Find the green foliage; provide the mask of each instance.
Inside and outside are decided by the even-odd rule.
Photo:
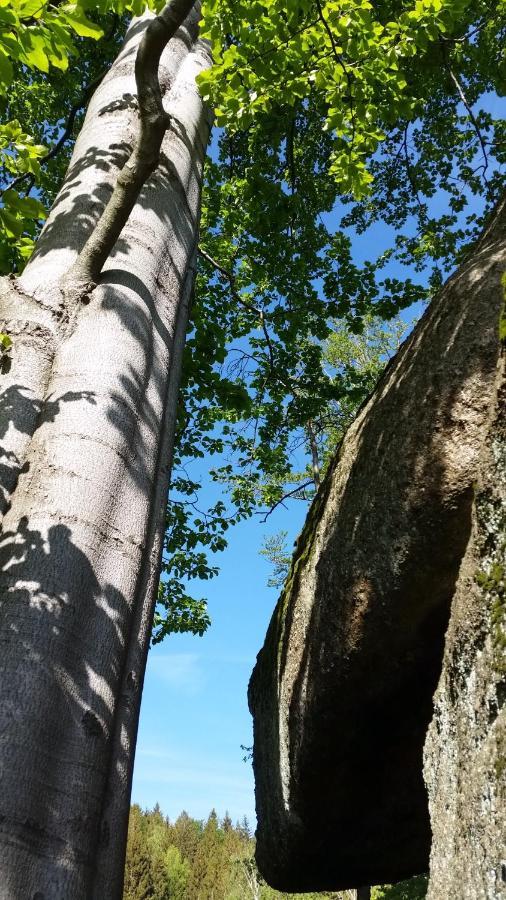
[[[362,332],[355,334],[339,321],[332,322],[332,329],[324,348],[324,360],[333,372],[340,373],[346,380],[348,389],[338,402],[331,401],[318,427],[321,437],[321,451],[324,470],[362,404],[372,392],[387,363],[398,350],[408,330],[407,324],[398,318],[386,323],[367,313],[362,320]]]
[[[356,365],[330,366],[323,356],[334,331],[351,338],[392,319],[416,301],[429,300],[479,230],[483,216],[502,190],[505,124],[486,111],[490,94],[503,92],[505,5],[456,0],[370,4],[302,0],[288,6],[281,0],[247,3],[212,0],[204,5],[205,28],[212,41],[217,65],[200,79],[201,90],[215,105],[224,130],[207,169],[201,240],[203,255],[188,346],[188,361],[182,395],[187,414],[185,436],[180,446],[182,460],[210,450],[222,458],[210,476],[229,491],[227,515],[267,513],[290,495],[308,500],[315,486],[314,444],[322,471],[360,403],[371,390],[383,362],[359,373]],[[386,250],[368,241],[369,258],[357,262],[357,239],[379,224],[391,238]],[[399,262],[421,280],[399,277]],[[233,390],[240,392],[241,402],[234,406]]]
[[[170,844],[166,851],[164,859],[164,865],[166,874],[167,888],[167,896],[176,900],[184,900],[186,888],[189,878],[191,869],[188,861],[184,860],[179,849]]]
[[[139,807],[135,806],[131,809],[127,846],[124,889],[124,900],[151,900],[154,895],[152,883],[151,862],[148,846],[146,840],[146,831],[144,818]]]
[[[497,90],[504,85],[505,68],[497,38],[498,29],[504,28],[504,5],[500,3],[493,10],[484,0],[422,0],[374,5],[367,0],[300,0],[287,6],[284,0],[259,0],[253,3],[207,0],[204,6],[205,33],[212,43],[215,67],[200,77],[201,90],[216,106],[217,122],[233,132],[256,125],[265,115],[284,107],[295,107],[302,102],[319,102],[324,110],[321,126],[333,135],[328,171],[335,177],[342,192],[352,193],[357,200],[370,194],[374,176],[367,164],[399,120],[408,123],[424,117],[424,105],[431,95],[435,71],[445,67],[455,74],[454,66],[465,73],[479,61],[490,71],[489,62],[482,57],[484,48],[499,62],[494,81]]]
[[[221,822],[213,809],[205,823],[191,818],[183,812],[173,824],[163,817],[158,807],[151,811],[142,812],[137,805],[131,808],[127,851],[124,900],[236,900],[336,900],[351,900],[354,891],[294,894],[279,892],[268,886],[258,872],[254,858],[255,844],[246,818],[234,826],[227,813]],[[373,888],[371,900],[422,900],[426,895],[427,876],[419,876],[397,885]]]
[[[217,815],[213,809],[205,825],[194,860],[186,892],[188,900],[200,900],[201,897],[224,896],[226,887],[227,863],[225,841],[225,834],[219,826]]]
[[[0,271],[7,272],[17,262],[18,266],[31,255],[38,224],[45,218],[45,208],[37,199],[27,196],[22,196],[11,187],[6,187],[2,190],[0,213]],[[11,184],[19,175],[26,174],[36,177],[40,175],[40,159],[45,153],[45,148],[34,141],[33,137],[24,133],[18,121],[14,119],[0,126],[0,168],[11,177]]]
[[[355,335],[341,320],[331,320],[331,332],[323,346],[323,363],[326,369],[335,378],[342,378],[347,387],[338,399],[330,399],[316,419],[312,419],[306,423],[305,436],[305,449],[308,457],[305,471],[291,475],[292,481],[299,482],[310,477],[315,464],[320,475],[324,474],[347,430],[355,417],[360,406],[372,392],[388,361],[397,350],[407,330],[406,324],[398,318],[387,324],[369,314],[363,318],[361,333]],[[273,571],[267,582],[268,587],[282,588],[289,571],[292,555],[287,545],[287,531],[281,531],[267,537],[260,552],[272,565]],[[289,492],[289,486],[285,484],[285,494],[307,501],[315,495],[313,490],[303,495]]]
[[[373,888],[371,894],[371,900],[424,900],[427,893],[428,879],[428,875],[418,875],[406,881],[391,885]]]
[[[147,3],[136,0],[84,0],[55,4],[47,0],[0,0],[0,151],[0,274],[21,271],[33,250],[34,240],[46,215],[45,204],[37,197],[29,196],[31,191],[41,189],[44,200],[44,177],[40,164],[47,161],[48,151],[45,138],[58,138],[61,130],[61,117],[72,102],[69,92],[75,84],[77,96],[83,93],[91,60],[99,58],[102,70],[112,58],[110,34],[104,41],[105,32],[111,22],[128,13],[140,12],[147,6],[156,9],[163,5],[162,0],[151,0]],[[48,119],[53,109],[53,100],[58,110],[57,120],[52,123]],[[60,165],[52,166],[62,176],[64,160]],[[100,51],[89,49],[100,40]]]
[[[428,299],[480,228],[481,218],[502,189],[506,123],[493,117],[483,99],[504,91],[505,4],[474,0],[359,0],[256,0],[252,3],[211,0],[204,5],[204,28],[213,42],[216,64],[201,80],[202,91],[218,106],[218,119],[224,126],[206,170],[201,236],[202,253],[184,365],[174,471],[154,641],[177,629],[202,634],[209,622],[205,600],[193,598],[192,584],[217,575],[207,555],[224,550],[228,529],[247,517],[276,508],[287,494],[309,500],[330,453],[371,384],[373,371],[359,375],[356,366],[330,364],[324,355],[336,332],[357,337],[374,321],[389,320],[416,301]],[[0,272],[21,271],[62,177],[87,100],[115,54],[129,13],[143,11],[139,0],[83,0],[55,5],[45,0],[0,0],[0,79],[5,89],[0,111]],[[367,260],[357,253],[357,240],[378,224],[392,237],[386,250],[369,241]],[[206,481],[211,500],[200,500],[200,477],[192,477],[191,466],[211,454],[216,462]],[[398,262],[410,267],[411,277],[399,277]],[[54,155],[63,131],[70,138]]]
[[[365,273],[353,262],[349,242],[343,235],[339,241],[347,252],[337,253],[338,239],[318,220],[322,204],[333,205],[335,193],[326,176],[314,177],[315,155],[326,158],[328,139],[317,127],[317,117],[301,109],[297,122],[311,144],[311,153],[297,160],[297,177],[301,192],[286,195],[279,181],[284,166],[264,143],[230,142],[228,136],[221,137],[222,164],[208,163],[202,234],[203,258],[186,350],[178,448],[174,488],[189,498],[177,500],[185,525],[202,543],[211,520],[225,533],[231,525],[260,510],[268,511],[282,501],[288,486],[295,496],[310,500],[313,481],[311,472],[301,472],[293,455],[299,445],[307,442],[307,421],[320,422],[328,413],[330,403],[343,405],[349,393],[351,405],[368,392],[344,368],[331,370],[324,356],[325,343],[340,324],[360,332],[369,311],[390,313],[426,296],[426,290],[407,281],[403,286],[393,280],[383,283],[372,263]],[[205,454],[215,454],[219,461],[209,474],[216,485],[228,489],[230,504],[207,518],[199,512],[198,483],[177,467]],[[263,209],[256,208],[255,182],[258,159],[265,163],[258,190]],[[295,239],[298,253],[292,253]]]
[[[260,552],[273,566],[273,571],[267,582],[267,586],[277,588],[281,588],[286,578],[291,560],[291,556],[287,550],[287,541],[288,531],[282,530],[264,539],[264,544]]]

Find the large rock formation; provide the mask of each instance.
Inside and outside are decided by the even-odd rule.
[[[496,788],[489,785],[504,775],[495,740],[500,703],[499,625],[504,582],[497,588],[496,550],[504,539],[504,518],[496,523],[500,497],[492,467],[503,467],[505,457],[492,448],[493,433],[500,436],[497,414],[501,387],[499,323],[503,300],[500,279],[506,263],[506,203],[500,204],[480,241],[428,310],[386,371],[374,393],[353,424],[315,500],[297,544],[289,578],[277,606],[251,680],[249,698],[254,720],[254,763],[258,820],[257,861],[270,884],[284,890],[335,889],[397,880],[428,868],[431,833],[422,769],[424,740],[433,711],[433,697],[441,672],[445,636],[455,596],[435,722],[431,730],[426,767],[435,835],[434,864],[442,873],[433,898],[496,897],[495,893],[458,893],[445,874],[464,852],[471,817],[480,831],[472,864],[489,869],[496,866],[497,817],[486,830],[483,817],[496,808]],[[468,797],[475,810],[462,820],[459,804]],[[469,783],[475,763],[480,765],[479,784],[474,792]],[[487,537],[492,519],[499,538],[493,551]],[[452,826],[452,849],[444,850],[449,819]],[[459,800],[453,797],[462,764],[463,775]]]
[[[474,489],[471,537],[459,572],[446,639],[442,674],[434,700],[435,710],[425,746],[425,772],[433,836],[428,897],[432,900],[443,898],[474,900],[506,898],[506,717],[504,709],[506,689],[506,390],[503,371],[498,370],[497,405],[491,404],[490,417]],[[503,324],[506,340],[506,316]]]

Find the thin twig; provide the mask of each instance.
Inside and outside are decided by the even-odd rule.
[[[291,32],[288,38],[281,41],[275,47],[271,47],[265,51],[254,54],[249,58],[249,63],[253,62],[257,59],[263,59],[270,54],[275,53],[282,48],[288,46],[295,36],[296,37],[302,34],[310,28],[315,26],[318,20],[307,23],[294,32]]]
[[[314,69],[314,64],[333,55],[332,49],[331,49],[319,54],[313,54],[305,65],[298,69],[290,73],[292,77],[296,78],[308,73]],[[269,95],[271,91],[272,86],[271,81],[266,89],[257,92],[257,99]],[[283,70],[279,71],[272,70],[273,80],[278,76],[280,78],[284,78],[285,74]],[[250,125],[247,130],[252,127]]]
[[[407,123],[404,130],[402,146],[404,151],[404,155],[407,175],[412,191],[416,198],[420,210],[421,218],[425,220],[426,218],[426,210],[424,205],[421,200],[418,189],[415,183],[412,171],[407,142],[408,131],[410,123]]]
[[[3,188],[0,192],[0,197],[3,197],[6,192],[15,188],[22,182],[26,179],[30,180],[29,181],[29,186],[26,187],[25,195],[28,195],[35,183],[35,178],[33,173],[27,172],[17,176]]]
[[[439,36],[441,41],[445,43],[451,44],[458,43],[463,43],[467,42],[478,33],[491,21],[491,16],[483,20],[475,29],[460,37],[448,37],[442,34]]]
[[[306,425],[308,438],[312,460],[313,481],[316,489],[320,488],[321,476],[319,457],[315,430],[313,421],[309,419]]]
[[[208,261],[216,270],[228,280],[234,299],[250,312],[252,312],[258,317],[266,342],[268,349],[271,373],[275,375],[275,367],[273,347],[266,324],[264,311],[259,307],[252,304],[243,298],[237,289],[235,275],[226,269],[207,252],[203,248],[199,246],[198,251],[202,257]]]
[[[198,250],[199,254],[204,258],[218,271],[233,285],[235,285],[235,275],[226,269],[205,250],[199,245]],[[245,301],[240,298],[240,302],[245,303]],[[233,288],[235,293],[235,286]]]
[[[284,501],[295,494],[299,492],[303,491],[307,488],[314,485],[313,480],[309,480],[303,484],[297,486],[292,490],[284,494],[270,509],[265,512],[262,521],[261,519],[263,525],[266,522],[268,518],[274,511],[279,505],[284,505]],[[305,497],[303,499],[307,500],[309,498]]]
[[[286,163],[290,173],[290,183],[292,196],[294,195],[297,183],[294,155],[295,128],[296,114],[296,108],[294,107],[292,111],[292,115],[290,119],[290,125],[287,132],[286,143]]]
[[[344,61],[342,56],[338,51],[331,29],[324,15],[320,0],[317,0],[317,5],[320,19],[329,37],[335,59],[341,67],[345,75],[348,86],[350,106],[352,131],[352,144],[355,137],[355,113],[353,101],[352,86],[352,77]]]
[[[484,163],[481,167],[484,181],[488,187],[488,181],[485,174],[488,167],[488,156],[484,139],[478,123],[467,98],[463,87],[458,77],[451,67],[448,57],[446,45],[440,43],[441,50],[445,67],[468,114],[479,141],[483,155]]]
[[[489,185],[485,173],[488,167],[488,156],[484,139],[478,123],[470,105],[467,99],[461,84],[458,78],[450,67],[448,65],[448,71],[453,82],[457,89],[461,100],[467,111],[476,133],[481,147],[484,159],[484,164],[481,168],[483,169],[483,178],[486,184]]]
[[[296,112],[296,105],[292,110],[292,114],[290,118],[290,125],[287,130],[285,160],[286,166],[290,174],[290,184],[291,198],[293,199],[296,193],[297,183],[297,178],[295,164],[294,151]],[[288,237],[292,240],[294,235],[293,218],[294,207],[292,202],[290,205],[290,216],[288,224]]]

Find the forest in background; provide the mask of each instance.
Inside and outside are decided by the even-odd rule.
[[[143,811],[138,805],[132,805],[130,813],[123,900],[353,900],[356,891],[292,894],[282,893],[268,886],[259,874],[254,858],[255,842],[247,817],[234,825],[228,814],[220,820],[213,809],[206,821],[193,819],[184,810],[173,823],[163,815],[158,805],[152,810]],[[426,896],[427,876],[421,875],[395,885],[372,888],[371,900],[421,900]]]

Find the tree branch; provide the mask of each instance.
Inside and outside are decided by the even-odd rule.
[[[332,31],[324,15],[320,0],[317,0],[317,5],[319,17],[329,38],[334,57],[342,69],[348,85],[352,132],[352,143],[354,142],[355,136],[355,114],[352,87],[352,77],[347,67],[341,54],[338,52]]]
[[[458,78],[453,71],[451,67],[447,64],[447,68],[450,76],[456,88],[460,98],[464,106],[468,113],[471,122],[475,130],[483,153],[484,163],[482,167],[483,171],[483,178],[486,184],[488,183],[485,173],[488,167],[488,157],[485,142],[476,118],[467,99],[462,86]]]
[[[271,374],[275,374],[274,354],[270,336],[265,321],[265,315],[263,310],[244,299],[236,288],[235,275],[231,272],[227,270],[204,250],[199,245],[198,250],[199,254],[205,259],[222,275],[229,281],[232,295],[236,301],[249,311],[255,313],[259,320],[266,342],[268,350]]]
[[[405,127],[403,136],[402,147],[404,154],[407,175],[414,196],[419,207],[421,220],[426,220],[427,216],[425,207],[421,200],[419,192],[414,179],[410,160],[407,140],[409,127],[410,123],[408,122]]]
[[[266,522],[268,518],[274,511],[279,505],[283,505],[285,500],[299,492],[303,492],[308,487],[314,486],[313,480],[311,479],[301,485],[297,485],[294,489],[286,493],[263,514],[262,524]],[[303,499],[308,499],[307,497],[303,497]]]
[[[309,444],[311,453],[312,461],[313,483],[317,491],[321,481],[321,476],[317,441],[313,421],[309,419],[306,425]]]
[[[447,71],[468,114],[477,136],[480,144],[484,160],[483,166],[478,167],[483,170],[483,180],[488,187],[488,181],[485,174],[488,167],[488,156],[484,139],[480,128],[476,118],[468,101],[462,85],[458,77],[452,69],[448,56],[446,44],[440,41],[440,46],[444,64]]]
[[[35,178],[33,173],[27,172],[21,174],[17,176],[3,188],[0,192],[0,197],[3,197],[6,192],[17,187],[17,185],[24,181],[25,179],[29,179],[29,185],[26,190],[26,196],[30,192],[35,182]],[[44,160],[40,160],[41,163]]]
[[[119,174],[115,187],[98,223],[66,277],[65,293],[77,293],[82,300],[93,290],[104,266],[136,202],[142,187],[158,165],[163,138],[171,122],[171,117],[164,111],[158,75],[158,71],[161,54],[194,5],[195,0],[170,0],[159,15],[149,23],[138,48],[135,66],[135,72],[140,122],[140,132],[130,157]]]

